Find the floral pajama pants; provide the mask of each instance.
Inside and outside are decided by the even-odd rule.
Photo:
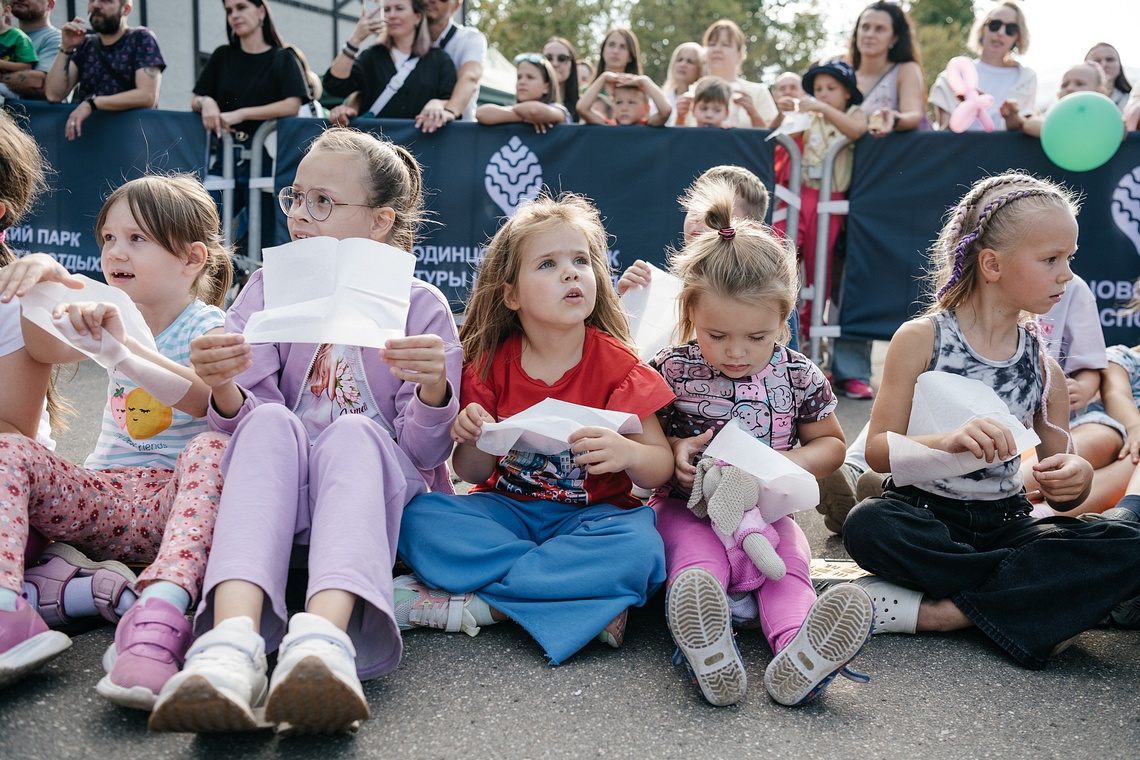
[[[222,487],[219,465],[229,440],[227,435],[208,431],[193,438],[179,456],[173,469],[132,467],[92,470],[76,465],[24,436],[0,434],[0,587],[21,592],[25,546],[30,525],[49,538],[73,545],[95,560],[113,559],[128,563],[150,564],[139,577],[139,588],[159,579],[175,583],[196,599],[202,585]]]

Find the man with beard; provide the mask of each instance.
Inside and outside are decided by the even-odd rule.
[[[145,27],[128,27],[126,21],[132,7],[131,0],[89,0],[88,7],[91,34],[87,34],[87,24],[79,17],[63,25],[59,54],[48,73],[45,88],[47,99],[54,103],[62,102],[75,89],[72,102],[78,104],[69,116],[65,132],[69,141],[81,136],[82,124],[96,109],[117,111],[157,106],[161,74],[165,64],[153,33]]]
[[[27,99],[43,99],[46,76],[56,56],[62,33],[49,23],[49,15],[55,4],[55,0],[12,0],[12,15],[18,19],[20,29],[27,34],[36,50],[38,61],[32,70],[0,73],[0,96]]]

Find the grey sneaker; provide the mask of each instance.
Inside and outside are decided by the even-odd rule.
[[[858,467],[845,462],[839,469],[818,481],[820,490],[820,503],[815,509],[824,516],[825,527],[833,533],[841,534],[843,525],[849,512],[857,502],[856,493],[856,486],[862,472]]]
[[[1133,597],[1117,604],[1108,616],[1112,624],[1122,628],[1140,628],[1140,597]]]

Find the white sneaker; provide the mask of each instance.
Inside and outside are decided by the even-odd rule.
[[[254,711],[264,702],[267,689],[267,665],[263,638],[253,630],[253,620],[245,616],[227,619],[199,638],[188,651],[183,668],[163,686],[149,721],[151,731],[201,732],[242,731],[267,727]]]
[[[268,722],[278,724],[280,731],[296,733],[338,733],[357,729],[360,722],[369,719],[370,711],[355,666],[355,650],[349,636],[323,617],[307,613],[296,613],[290,621],[288,633],[282,642],[266,705],[265,717]]]

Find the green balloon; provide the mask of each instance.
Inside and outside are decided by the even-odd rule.
[[[1120,110],[1110,98],[1098,92],[1083,91],[1071,94],[1057,101],[1047,113],[1041,129],[1041,142],[1045,153],[1054,164],[1068,171],[1081,172],[1092,170],[1106,163],[1115,153],[1123,140],[1124,128]]]

